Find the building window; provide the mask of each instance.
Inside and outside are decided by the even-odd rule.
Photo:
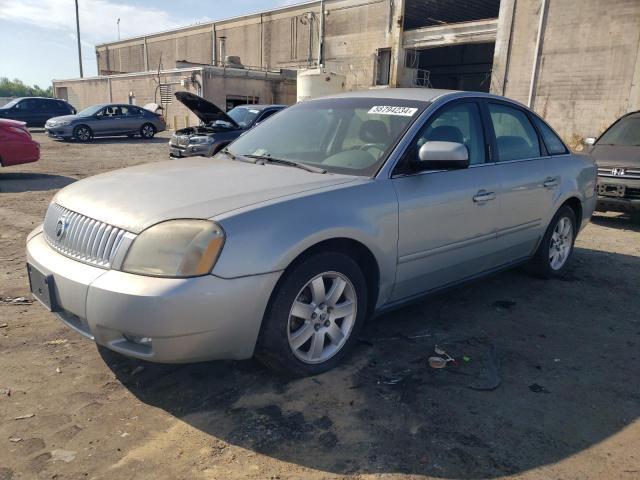
[[[377,53],[376,76],[376,85],[389,85],[390,76],[391,60],[391,49],[387,48],[382,49],[378,49]]]

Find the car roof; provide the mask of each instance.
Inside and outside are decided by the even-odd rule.
[[[278,108],[282,109],[287,107],[287,105],[275,104],[241,104],[243,105],[238,105],[235,107],[243,107],[250,108],[258,110],[263,110],[269,108]]]
[[[527,108],[527,107],[516,101],[502,96],[481,92],[464,91],[443,89],[438,89],[415,87],[417,88],[373,88],[366,90],[353,91],[325,96],[320,98],[326,99],[331,98],[365,98],[399,100],[411,100],[425,102],[433,102],[441,97],[454,98],[490,98],[510,102],[521,106]]]

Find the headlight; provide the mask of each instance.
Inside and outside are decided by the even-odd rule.
[[[211,139],[208,137],[192,137],[189,139],[189,143],[192,144],[203,144],[208,143]]]
[[[151,227],[144,231],[135,239],[126,256],[122,270],[129,273],[153,276],[181,278],[206,275],[210,273],[222,249],[225,238],[223,230],[216,223],[206,220],[195,220],[185,219],[167,221]]]
[[[71,122],[69,121],[62,121],[55,124],[58,126],[66,126],[70,125]]]

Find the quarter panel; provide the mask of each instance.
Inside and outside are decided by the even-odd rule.
[[[227,238],[221,255],[212,273],[223,278],[229,278],[283,270],[305,250],[323,241],[336,238],[346,238],[358,241],[370,249],[377,261],[380,272],[379,306],[388,299],[395,281],[398,231],[398,211],[396,194],[389,180],[363,179],[357,182],[329,188],[315,194],[299,195],[269,202],[253,208],[248,208],[223,214],[213,218],[224,228]]]

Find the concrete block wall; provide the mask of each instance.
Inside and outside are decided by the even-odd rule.
[[[310,38],[311,42],[311,60],[313,65],[317,64],[320,21],[320,3],[316,2],[229,20],[189,27],[170,32],[162,33],[100,45],[96,49],[100,74],[117,73],[129,73],[157,69],[161,53],[163,69],[175,68],[175,61],[184,60],[195,63],[210,64],[215,57],[219,62],[220,37],[225,36],[226,54],[239,56],[244,65],[269,69],[286,69],[306,67],[308,63]],[[377,49],[391,47],[393,43],[390,28],[391,0],[330,0],[325,2],[325,64],[331,69],[346,75],[348,88],[365,88],[373,85],[375,76],[375,57]],[[309,12],[313,14],[311,20],[306,17]]]
[[[626,112],[639,109],[640,67],[640,0],[547,0],[546,20],[542,23],[542,34],[533,93],[532,107],[540,114],[570,143],[577,146],[582,138],[599,134],[618,117]],[[527,104],[535,57],[535,48],[543,0],[503,0],[498,34],[492,91]],[[513,22],[509,41],[500,46],[500,39],[510,36],[506,30],[512,18]],[[511,3],[513,17],[506,15],[504,2]]]

